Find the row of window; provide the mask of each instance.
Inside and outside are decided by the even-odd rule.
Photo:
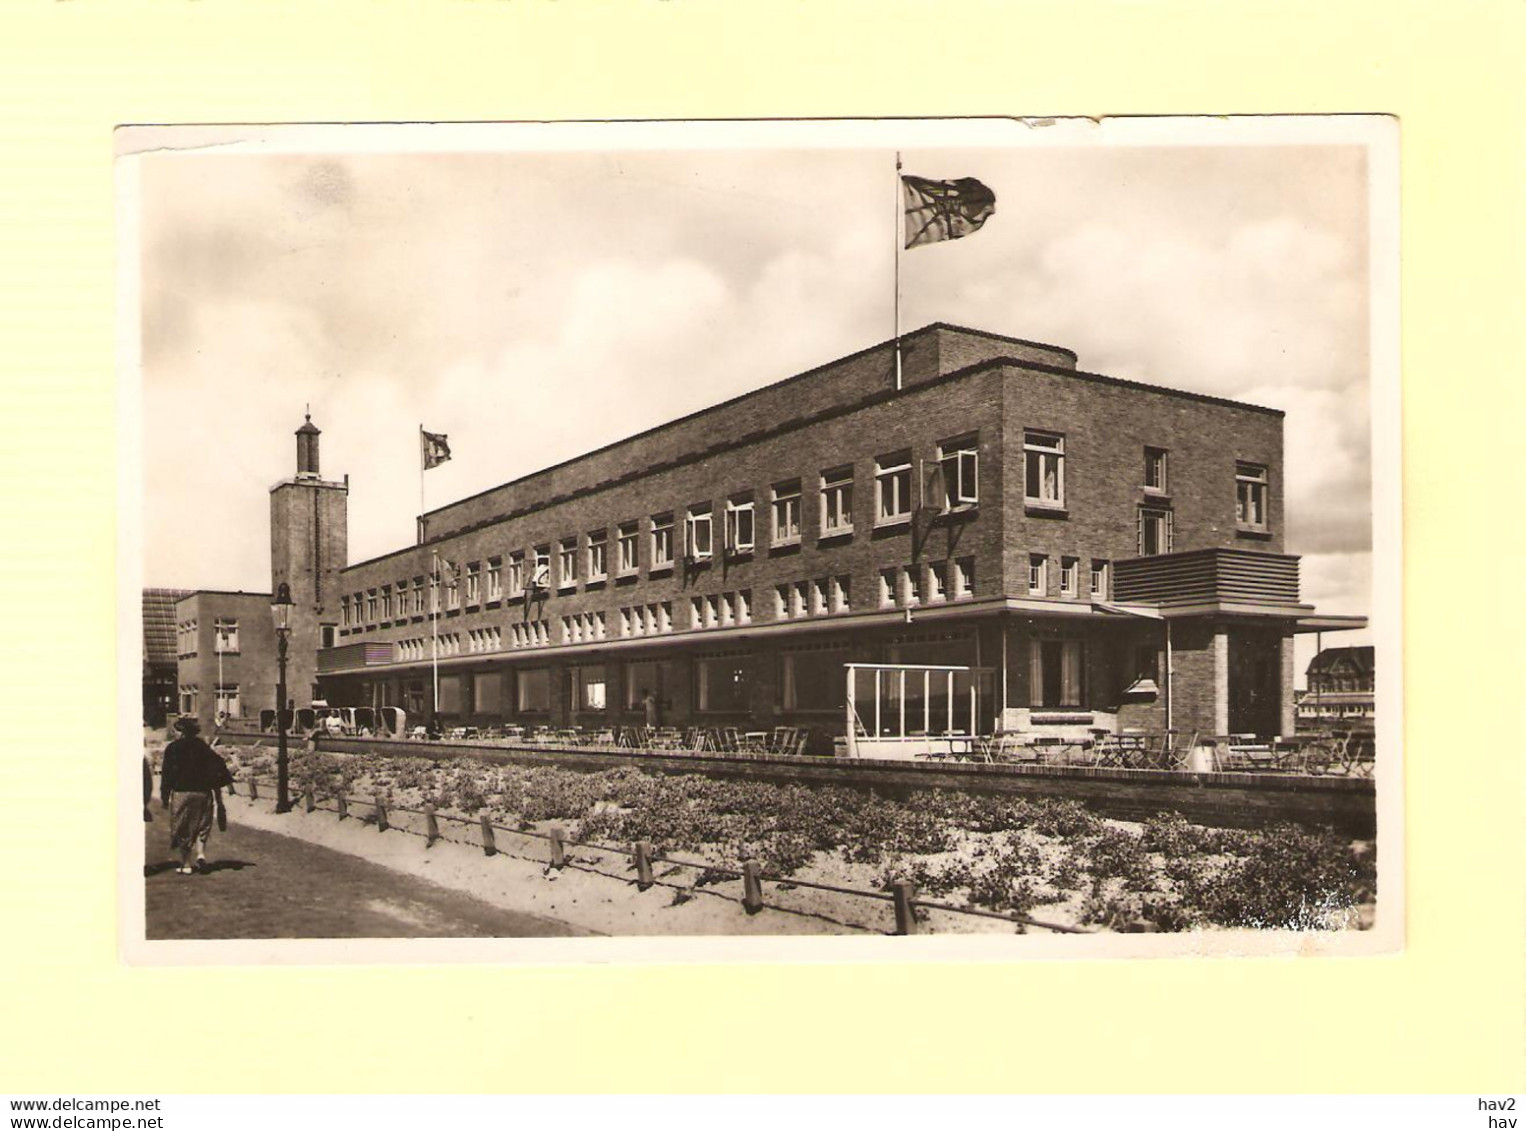
[[[221,717],[236,718],[241,716],[241,704],[238,683],[226,683],[217,685],[215,689],[216,712]],[[187,684],[178,686],[179,712],[184,715],[195,715],[199,709],[199,684]]]
[[[536,546],[528,559],[524,550],[459,567],[445,560],[428,580],[421,576],[346,596],[341,599],[341,624],[347,627],[438,611],[442,584],[444,610],[472,607],[551,587],[551,543]],[[945,513],[978,505],[978,437],[970,436],[939,444],[938,457],[923,480],[923,494]],[[1055,509],[1065,508],[1065,437],[1060,433],[1024,431],[1025,501],[1028,506]],[[569,592],[581,582],[597,585],[610,579],[609,529],[563,538],[556,546],[556,589]],[[913,508],[913,460],[908,450],[875,460],[875,525],[886,526],[909,520]],[[821,472],[818,487],[820,534],[824,540],[853,533],[854,469],[852,464]],[[1265,530],[1269,505],[1268,468],[1243,462],[1236,464],[1236,524],[1249,530]],[[800,543],[802,482],[794,478],[774,485],[770,493],[770,546],[782,547]],[[722,516],[723,549],[735,557],[755,552],[758,536],[753,493],[747,491],[727,499]],[[709,502],[692,505],[683,515],[683,544],[686,561],[708,562],[715,554],[715,517]],[[1141,506],[1138,512],[1138,552],[1143,557],[1172,551],[1172,511],[1166,506]],[[649,572],[673,568],[676,520],[671,511],[648,518]],[[632,520],[615,528],[614,577],[636,576],[640,569],[641,522]],[[1147,491],[1164,495],[1168,488],[1168,451],[1149,446],[1145,450],[1144,485]]]
[[[619,629],[621,637],[636,637],[668,633],[673,630],[672,603],[668,601],[623,608],[619,610]]]
[[[924,566],[910,565],[881,569],[878,575],[878,602],[880,608],[911,607],[953,599],[973,598],[975,583],[974,557],[963,557],[957,559],[929,562]]]
[[[217,618],[214,623],[214,634],[213,643],[214,653],[230,654],[240,652],[238,622],[237,618]],[[177,654],[181,656],[190,656],[198,653],[198,620],[194,618],[177,624]]]
[[[1048,596],[1050,589],[1051,558],[1042,554],[1029,554],[1028,591],[1031,596]],[[1074,598],[1081,596],[1081,559],[1071,556],[1061,556],[1058,560],[1060,596]],[[1092,559],[1090,564],[1089,583],[1089,594],[1092,599],[1107,599],[1110,562],[1104,559]]]

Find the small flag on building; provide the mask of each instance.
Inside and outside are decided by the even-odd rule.
[[[934,180],[903,174],[901,178],[904,204],[904,247],[908,249],[925,244],[961,238],[978,230],[995,211],[995,193],[978,179]]]
[[[432,468],[450,459],[451,455],[446,434],[431,433],[421,429],[421,439],[422,465],[425,470]]]

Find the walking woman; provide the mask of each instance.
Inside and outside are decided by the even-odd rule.
[[[199,736],[200,726],[194,717],[181,717],[175,724],[181,736],[169,744],[164,751],[161,784],[161,800],[170,809],[171,848],[179,851],[181,862],[177,872],[188,875],[205,869],[205,852],[215,813],[222,812],[221,788],[232,785],[232,776],[223,760]],[[196,859],[195,869],[190,865],[193,851]]]

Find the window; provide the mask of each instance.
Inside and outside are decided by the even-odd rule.
[[[1030,554],[1029,560],[1028,583],[1029,595],[1042,596],[1047,595],[1047,556],[1039,554]]]
[[[1142,556],[1149,556],[1170,553],[1172,542],[1172,511],[1153,508],[1139,508],[1138,552]]]
[[[198,714],[198,705],[199,691],[197,685],[183,685],[179,688],[180,702],[180,714],[193,715]]]
[[[559,545],[558,566],[558,587],[565,590],[575,587],[577,580],[577,559],[578,539],[574,536],[562,540]]]
[[[218,618],[215,622],[214,651],[223,654],[236,653],[240,652],[238,628],[238,620],[230,618]]]
[[[579,677],[580,693],[579,702],[582,709],[587,710],[601,711],[606,709],[607,680],[605,666],[597,665],[575,669]]]
[[[426,609],[426,596],[425,581],[422,576],[416,576],[413,581],[413,613],[422,615]]]
[[[216,686],[217,716],[225,718],[237,718],[241,716],[239,691],[239,684],[220,684]]]
[[[544,544],[535,548],[533,564],[530,583],[532,588],[543,591],[550,589],[550,545]]]
[[[1031,505],[1059,508],[1064,506],[1064,439],[1061,435],[1032,431],[1024,431],[1025,473],[1025,502]]]
[[[933,562],[928,564],[928,602],[948,600],[949,591],[948,580],[948,562]]]
[[[851,660],[852,652],[846,649],[788,651],[781,654],[781,707],[788,711],[841,711],[845,708],[846,691],[845,664]]]
[[[502,710],[502,676],[498,673],[478,673],[473,675],[473,698],[474,714],[499,714]]]
[[[790,615],[791,596],[792,586],[788,583],[783,583],[775,586],[775,619],[789,619]]]
[[[1109,562],[1101,559],[1093,559],[1091,565],[1091,594],[1093,598],[1106,600],[1108,593],[1108,582]]]
[[[1165,449],[1147,446],[1144,450],[1144,488],[1148,491],[1162,494],[1167,492],[1167,453]]]
[[[703,561],[711,558],[713,550],[713,540],[712,517],[708,503],[691,508],[686,516],[686,553],[690,561]]]
[[[638,569],[638,524],[634,522],[621,524],[618,529],[617,552],[617,568],[619,573],[623,575],[635,573]]]
[[[754,502],[751,496],[743,496],[728,500],[725,515],[725,534],[727,551],[735,555],[743,555],[752,553],[755,542]]]
[[[320,626],[320,647],[325,648],[331,648],[335,646],[336,642],[336,626],[332,624],[325,624]]]
[[[511,552],[508,559],[506,581],[508,596],[515,597],[522,595],[525,587],[525,556],[523,551]]]
[[[1061,557],[1060,583],[1061,595],[1068,597],[1077,597],[1079,592],[1079,559],[1072,557]]]
[[[665,633],[672,631],[672,601],[664,601],[656,605],[657,631]]]
[[[1082,642],[1075,640],[1056,640],[1035,638],[1030,641],[1030,703],[1032,707],[1043,708],[1081,707],[1083,698],[1082,680],[1084,667]]]
[[[771,500],[772,528],[772,544],[777,546],[798,543],[800,536],[801,482],[797,479],[776,484],[772,489]]]
[[[588,579],[592,581],[601,580],[607,577],[607,530],[599,530],[588,533]]]
[[[829,579],[816,579],[810,582],[809,595],[809,610],[811,615],[815,616],[827,613],[829,609]]]
[[[703,658],[695,664],[697,709],[702,712],[743,711],[749,709],[749,669],[742,658]]]
[[[458,609],[460,605],[460,587],[456,567],[442,559],[442,567],[444,572],[446,603],[447,609]]]
[[[750,590],[743,590],[736,593],[734,616],[735,622],[740,625],[751,623],[752,594]]]
[[[957,558],[954,562],[953,595],[955,599],[968,598],[974,596],[975,576],[975,561],[973,556]]]
[[[352,605],[350,596],[346,595],[341,598],[341,625],[347,627],[352,623]]]
[[[896,603],[896,580],[898,571],[894,568],[888,568],[879,570],[878,579],[879,605],[883,608],[893,607]]]
[[[942,506],[946,510],[976,505],[978,501],[978,442],[976,437],[971,436],[957,440],[945,442],[939,446],[939,461],[943,491]]]
[[[495,557],[489,560],[487,569],[486,596],[487,601],[492,602],[502,600],[502,565],[501,558]]]
[[[821,536],[826,537],[850,533],[853,529],[853,495],[854,475],[853,466],[849,465],[821,473]]]
[[[522,712],[544,712],[549,710],[550,675],[548,668],[520,670],[517,680],[517,709]]]
[[[876,523],[881,524],[897,522],[910,518],[911,461],[909,452],[902,452],[879,459],[876,464]]]
[[[1267,527],[1269,486],[1268,469],[1261,465],[1236,462],[1236,521],[1239,526],[1250,529],[1263,530]]]
[[[474,606],[480,604],[481,588],[481,564],[477,562],[467,564],[466,570],[466,593],[465,598],[467,606]]]
[[[377,614],[378,610],[378,595],[376,589],[371,589],[367,591],[366,602],[366,618],[368,623],[374,623],[378,618]]]
[[[674,522],[672,514],[665,514],[652,517],[651,544],[651,569],[671,567],[674,560],[673,534]]]

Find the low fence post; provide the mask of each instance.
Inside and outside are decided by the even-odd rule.
[[[257,801],[259,798],[257,780],[252,774],[248,780],[249,790],[249,796],[251,801]]]
[[[378,794],[375,799],[375,814],[377,827],[379,832],[385,832],[389,827],[386,808],[383,797]]]
[[[890,885],[893,898],[895,919],[895,935],[911,935],[917,933],[917,927],[913,904],[915,892],[915,886],[910,881],[897,881]]]
[[[492,823],[488,814],[484,811],[480,818],[483,851],[485,856],[494,856],[497,852],[496,842]]]
[[[440,838],[436,814],[436,806],[432,803],[426,803],[424,810],[426,825],[426,847],[432,847],[433,843]]]
[[[651,843],[643,840],[635,842],[633,853],[637,876],[636,881],[638,890],[646,890],[652,886],[654,882],[651,860]]]
[[[550,829],[548,835],[550,847],[550,867],[559,870],[565,867],[566,862],[565,849],[565,830],[558,826]]]
[[[304,809],[306,813],[312,813],[316,809],[314,791],[310,788],[304,790],[303,795],[303,799]]]
[[[336,803],[339,821],[348,818],[348,803],[346,793],[341,788],[336,795]]]
[[[748,914],[755,914],[763,908],[761,869],[759,862],[755,860],[749,860],[742,863],[742,874],[744,885],[743,906]]]

